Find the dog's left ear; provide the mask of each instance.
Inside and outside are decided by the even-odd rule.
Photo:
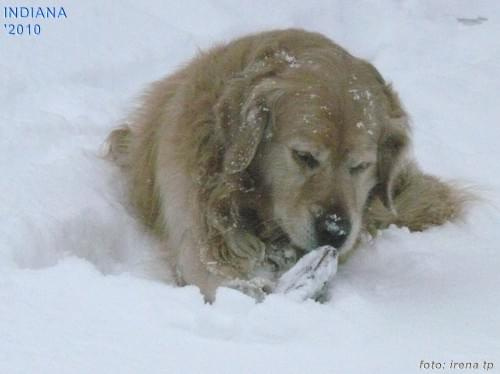
[[[377,188],[382,201],[387,208],[394,211],[393,201],[394,193],[394,183],[404,164],[409,143],[409,128],[407,115],[403,109],[397,95],[392,89],[390,85],[386,85],[383,90],[388,99],[388,106],[389,110],[388,117],[379,139],[378,152],[378,178],[379,184]]]

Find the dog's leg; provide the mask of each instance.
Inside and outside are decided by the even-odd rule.
[[[261,263],[264,259],[266,248],[265,244],[258,238],[254,235],[245,230],[239,229],[231,229],[224,234],[225,242],[232,252],[239,257],[245,258],[251,260],[256,263]]]
[[[368,231],[372,232],[384,228],[392,224],[407,227],[412,231],[421,231],[435,225],[440,225],[458,218],[462,215],[465,203],[473,198],[467,191],[451,184],[442,181],[436,177],[422,173],[416,166],[410,165],[397,177],[393,201],[394,209],[391,213],[377,198],[369,206],[365,215],[365,225]]]
[[[237,279],[229,280],[222,283],[222,286],[230,288],[235,289],[253,298],[258,302],[262,302],[269,293],[271,293],[275,286],[274,282],[270,280],[260,277],[256,277],[249,280]]]
[[[466,197],[460,190],[452,185],[445,183],[433,176],[423,174],[417,171],[414,171],[408,175],[401,191],[397,196],[395,202],[395,207],[397,215],[397,219],[396,223],[401,226],[405,226],[415,231],[420,231],[434,225],[440,225],[446,222],[457,218],[461,215]]]
[[[130,141],[131,131],[128,127],[121,127],[113,130],[104,143],[102,151],[104,156],[112,159],[115,163],[121,167],[128,165],[128,153]]]

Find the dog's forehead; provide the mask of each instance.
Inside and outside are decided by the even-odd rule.
[[[360,77],[357,73],[352,73],[348,79],[346,87],[343,93],[343,116],[345,139],[346,143],[355,144],[363,141],[367,144],[372,143],[377,141],[386,120],[387,108],[387,99],[383,90],[383,85],[378,81],[376,76]]]
[[[301,100],[293,99],[289,100],[287,107],[281,113],[278,119],[278,136],[284,140],[292,140],[301,139],[305,142],[316,144],[324,144],[325,146],[330,143],[334,143],[339,137],[340,128],[334,118],[332,105],[322,102],[312,93],[312,98],[310,102],[305,103]]]
[[[355,91],[348,91],[343,95],[333,95],[325,90],[305,90],[293,93],[289,96],[278,117],[278,128],[277,135],[284,141],[292,143],[299,143],[315,145],[330,149],[338,149],[344,151],[361,148],[369,148],[375,145],[379,136],[381,119],[377,107],[377,95],[369,89],[359,88]]]

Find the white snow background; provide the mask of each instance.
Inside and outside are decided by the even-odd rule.
[[[499,0],[309,1],[196,1],[68,0],[55,3],[12,0],[0,6],[64,5],[68,19],[43,21],[40,37],[8,36],[2,26],[0,33],[0,373],[419,373],[433,371],[420,368],[421,360],[446,364],[442,373],[484,371],[449,369],[450,362],[493,362],[491,373],[500,373],[500,10]],[[196,287],[177,288],[170,284],[159,250],[124,207],[124,187],[117,168],[97,156],[105,137],[137,103],[137,98],[148,83],[170,73],[201,49],[253,31],[285,27],[299,27],[322,32],[358,56],[368,59],[394,84],[413,120],[415,155],[424,170],[449,179],[458,179],[476,186],[484,201],[474,205],[463,222],[443,225],[418,234],[392,227],[361,248],[338,271],[332,290],[332,300],[324,305],[310,301],[299,303],[275,294],[260,304],[233,290],[221,289],[214,305],[205,305]],[[458,21],[479,17],[487,18],[482,22]]]

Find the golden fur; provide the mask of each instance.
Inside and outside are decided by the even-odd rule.
[[[142,107],[130,119],[129,124],[112,132],[109,139],[111,155],[127,174],[131,201],[143,222],[162,239],[180,284],[196,284],[211,301],[217,287],[237,279],[250,281],[263,274],[278,274],[293,264],[302,253],[324,244],[333,244],[344,254],[354,247],[362,231],[374,232],[391,224],[422,230],[460,216],[465,195],[434,177],[421,173],[408,155],[410,136],[407,116],[395,93],[371,64],[355,57],[322,35],[299,30],[289,29],[251,35],[202,53],[177,72],[153,84],[145,96]]]

